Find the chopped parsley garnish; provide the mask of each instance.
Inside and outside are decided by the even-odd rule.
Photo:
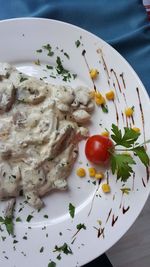
[[[20,217],[17,217],[16,220],[16,222],[21,222],[22,221]]]
[[[67,255],[69,254],[73,254],[72,250],[71,249],[67,243],[64,243],[63,245],[59,247],[56,245],[55,248],[54,252],[62,252]]]
[[[61,254],[59,254],[56,258],[59,260],[61,260]]]
[[[73,75],[66,69],[64,67],[60,58],[61,57],[57,57],[56,62],[57,66],[56,64],[56,69],[57,73],[63,77],[63,81],[70,81],[71,78],[73,78]]]
[[[48,215],[45,215],[42,217],[47,218],[48,218]]]
[[[34,64],[37,65],[41,65],[40,60],[38,58],[35,62],[34,60]]]
[[[26,240],[27,240],[27,236],[23,236],[23,239]]]
[[[49,69],[53,69],[53,66],[49,65],[46,65],[46,68]]]
[[[44,249],[43,245],[40,249],[40,253],[43,253]]]
[[[76,40],[78,41],[75,41],[75,44],[77,48],[79,47],[81,43],[80,40]]]
[[[73,204],[69,203],[69,212],[71,217],[74,218],[75,212],[75,206]]]
[[[50,57],[54,55],[54,51],[53,53],[52,48],[50,44],[46,44],[48,45],[44,45],[43,47],[46,51],[47,50],[48,53],[47,56],[51,56]]]
[[[13,218],[11,217],[6,217],[4,218],[0,217],[0,223],[5,225],[7,231],[9,235],[11,234],[12,236],[14,231],[13,222]]]
[[[65,56],[69,59],[70,59],[69,55],[65,52],[64,51],[64,56]]]
[[[26,220],[28,222],[30,222],[33,217],[32,215],[28,215],[28,216]]]
[[[42,53],[42,49],[39,49],[35,51],[38,53]]]
[[[108,109],[107,105],[101,105],[102,110],[104,113],[108,113]]]
[[[51,261],[48,265],[48,267],[56,267],[56,263],[53,261]]]
[[[86,228],[85,224],[80,224],[82,223],[79,224],[76,226],[77,230],[81,230],[82,229],[86,230]]]
[[[14,240],[13,243],[14,244],[15,244],[19,242],[16,240]]]
[[[121,188],[121,190],[123,194],[127,194],[128,195],[131,190],[130,188]]]
[[[20,83],[21,82],[28,80],[29,79],[25,77],[21,77],[20,79]]]

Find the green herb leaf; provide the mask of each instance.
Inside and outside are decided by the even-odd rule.
[[[26,220],[28,222],[30,222],[33,217],[32,215],[28,215],[28,216]]]
[[[86,230],[86,228],[85,224],[80,224],[82,223],[79,224],[76,226],[77,230],[81,230],[82,229]]]
[[[104,113],[108,113],[108,109],[107,105],[101,105],[102,110]]]
[[[49,69],[53,69],[53,66],[49,65],[46,65],[46,68]]]
[[[130,188],[121,188],[121,190],[123,194],[127,194],[128,195],[131,190]]]
[[[67,255],[69,254],[73,254],[72,250],[71,249],[67,243],[64,243],[63,245],[59,247],[56,245],[55,248],[54,252],[62,252]]]
[[[124,127],[124,134],[123,136],[120,129],[119,131],[119,129],[116,125],[112,124],[112,129],[111,129],[113,133],[111,136],[111,137],[116,143],[116,145],[125,146],[123,147],[129,148],[133,146],[133,145],[137,140],[140,135],[140,133],[138,133],[132,129],[130,128]]]
[[[61,255],[60,253],[57,257],[58,260],[61,260]]]
[[[76,40],[78,41],[75,41],[75,44],[77,48],[79,47],[81,43],[80,40]]]
[[[48,267],[56,267],[56,263],[52,261],[48,264]]]
[[[9,234],[13,235],[14,228],[13,225],[13,218],[11,217],[6,217],[4,223],[6,227],[8,234],[11,235]]]
[[[40,249],[40,253],[43,253],[44,249],[43,245]]]
[[[69,212],[71,217],[74,218],[75,212],[75,206],[70,203],[69,204]]]
[[[42,49],[39,49],[35,51],[38,53],[42,53]]]
[[[113,154],[111,157],[111,165],[112,173],[114,174],[116,170],[117,178],[117,179],[121,179],[121,181],[127,181],[127,180],[131,175],[132,172],[133,174],[133,171],[130,165],[136,164],[135,163],[135,162],[131,156],[130,155],[122,154]]]
[[[137,147],[132,149],[132,151],[136,154],[134,155],[138,156],[142,163],[147,167],[149,164],[149,158],[144,147],[145,146],[139,146]]]
[[[34,60],[34,64],[37,65],[41,65],[40,60],[38,58],[35,62]]]
[[[65,52],[64,51],[64,56],[65,56],[69,59],[70,59],[69,55]]]
[[[25,77],[21,77],[20,80],[20,82],[22,82],[26,80],[27,80],[29,79]]]
[[[16,220],[16,222],[21,222],[22,221],[20,217],[17,217]]]
[[[48,51],[48,54],[47,55],[51,57],[52,56],[54,55],[54,51],[53,53],[52,48],[50,44],[46,44],[48,45],[44,45],[43,48]]]

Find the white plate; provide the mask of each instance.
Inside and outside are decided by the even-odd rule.
[[[73,171],[69,178],[69,189],[65,192],[56,192],[50,193],[44,200],[47,206],[38,213],[26,205],[20,204],[24,199],[18,199],[16,209],[15,218],[19,216],[23,222],[15,222],[15,238],[10,237],[5,230],[1,234],[0,246],[1,266],[14,267],[24,267],[28,266],[47,267],[51,260],[56,262],[56,266],[67,266],[71,267],[80,266],[94,259],[103,253],[119,240],[133,223],[141,211],[147,199],[150,189],[147,172],[138,160],[134,169],[135,175],[130,178],[125,186],[131,188],[129,195],[123,195],[120,189],[124,185],[120,181],[116,182],[116,177],[109,172],[109,181],[111,188],[111,193],[106,195],[102,191],[98,184],[94,185],[89,177],[81,179],[76,176],[75,171],[78,166],[82,166],[87,168],[87,161],[84,154],[84,142],[80,143],[80,154]],[[42,71],[46,64],[55,65],[57,55],[61,58],[65,67],[73,73],[77,74],[77,78],[71,80],[70,84],[74,86],[81,84],[93,88],[93,84],[89,76],[89,68],[97,68],[100,74],[95,83],[98,90],[105,94],[110,88],[116,90],[117,96],[115,103],[108,103],[109,114],[104,114],[100,108],[96,108],[90,127],[90,134],[100,133],[106,128],[110,131],[112,123],[117,123],[116,118],[116,108],[118,113],[119,119],[118,123],[120,127],[126,126],[126,121],[123,114],[126,105],[135,107],[134,118],[134,124],[141,129],[141,142],[144,138],[148,139],[150,130],[149,118],[150,106],[148,96],[141,82],[133,70],[125,60],[111,47],[101,39],[77,27],[64,23],[52,20],[27,18],[10,20],[0,22],[0,60],[14,64],[18,69],[28,74],[40,77],[48,76],[47,81],[54,83],[64,83],[61,77],[53,78],[49,76],[53,70]],[[65,242],[69,245],[73,254],[66,255],[61,252],[61,261],[56,258],[59,253],[53,252],[55,245],[62,246]],[[49,57],[46,52],[38,53],[35,51],[40,48],[49,42],[54,52],[54,56]],[[71,220],[68,210],[69,203],[71,203],[76,207],[75,218]],[[84,223],[86,227],[76,234],[76,227],[80,223]],[[25,220],[30,213],[34,216],[29,223]],[[42,65],[38,66],[33,63],[38,58]],[[77,48],[75,43],[78,39],[81,45]],[[64,51],[70,56],[70,60],[65,56]],[[1,214],[5,204],[1,203]],[[132,127],[133,123],[131,119],[128,123]],[[26,206],[20,212],[18,211],[22,206]],[[43,216],[48,214],[48,219]],[[39,249],[43,247],[43,253]],[[139,91],[139,97],[138,95],[136,87]],[[123,80],[120,75],[123,73]],[[22,238],[27,235],[27,239]],[[76,239],[72,238],[75,234]],[[18,241],[16,244],[14,240]]]

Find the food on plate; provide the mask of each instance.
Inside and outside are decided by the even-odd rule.
[[[0,63],[0,199],[16,198],[22,192],[29,204],[37,209],[43,207],[43,202],[41,198],[51,190],[56,188],[62,190],[66,189],[67,185],[67,179],[78,154],[78,142],[88,136],[88,129],[83,125],[90,120],[90,113],[94,110],[94,105],[87,88],[80,86],[74,89],[69,86],[58,86],[46,83],[42,81],[19,72],[16,68],[6,63]]]
[[[93,163],[98,164],[106,164],[110,158],[110,154],[111,155],[109,151],[111,149],[112,151],[114,147],[113,143],[108,137],[100,135],[94,135],[90,137],[89,137],[86,143],[85,150],[85,152],[87,159]]]

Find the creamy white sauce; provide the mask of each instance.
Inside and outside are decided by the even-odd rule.
[[[74,89],[69,86],[58,86],[46,83],[35,78],[20,73],[12,66],[6,63],[0,63],[0,199],[5,199],[18,196],[21,190],[30,205],[38,209],[43,206],[43,202],[40,198],[54,188],[64,190],[67,186],[67,180],[78,153],[78,144],[80,140],[88,136],[88,130],[83,126],[90,118],[90,113],[94,108],[94,104],[90,97],[88,88],[80,87]]]

